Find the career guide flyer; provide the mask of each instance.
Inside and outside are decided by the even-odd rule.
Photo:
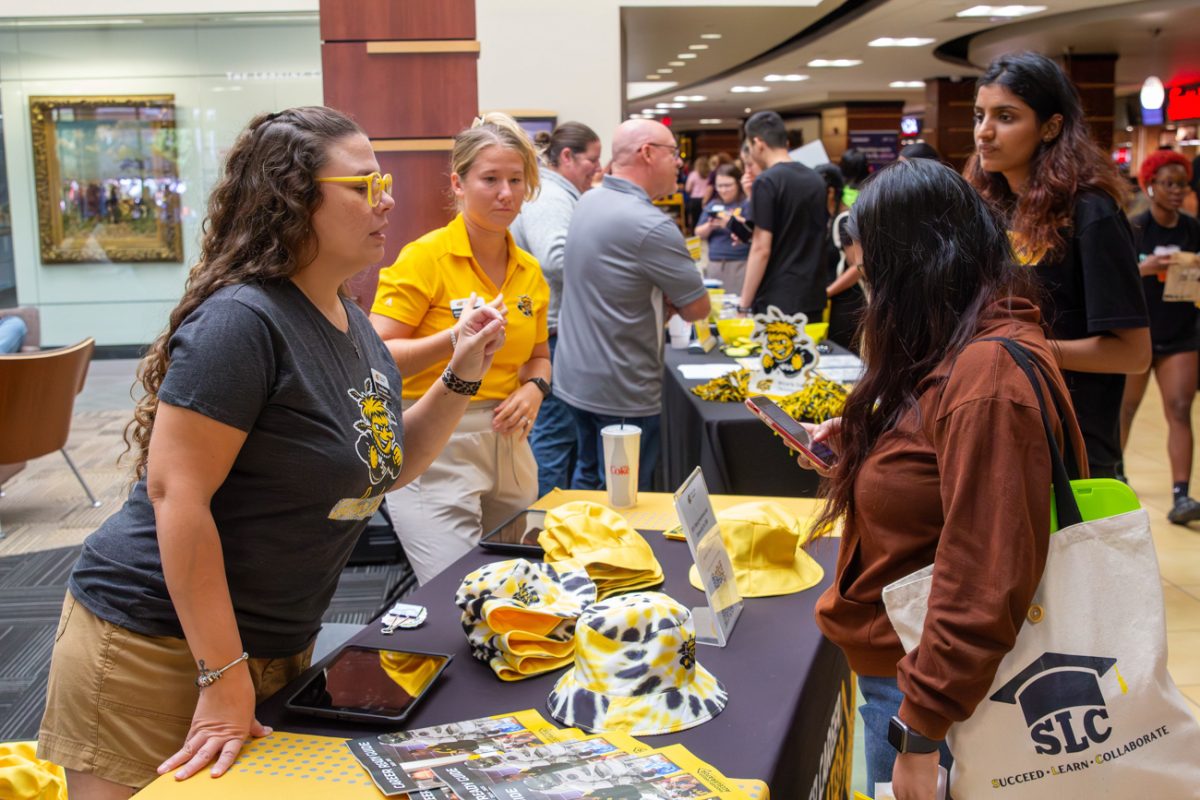
[[[672,745],[635,754],[608,755],[586,761],[533,768],[512,776],[505,782],[472,783],[460,781],[453,785],[454,793],[463,800],[558,800],[569,797],[603,798],[607,800],[672,800],[688,798],[694,800],[746,800],[746,795],[714,768],[691,755],[682,745]],[[593,737],[592,741],[603,740],[607,736]]]
[[[559,730],[533,709],[514,713],[350,740],[346,743],[355,757],[364,767],[380,791],[390,796],[428,791],[423,800],[453,796],[437,789],[445,785],[432,771],[432,767],[466,761],[474,757],[535,745],[553,743],[582,736],[578,730]]]

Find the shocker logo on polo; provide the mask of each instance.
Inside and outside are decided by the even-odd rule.
[[[518,297],[517,309],[526,317],[531,317],[533,313],[533,307],[532,298],[528,295],[523,294]]]
[[[1112,668],[1124,693],[1126,684],[1115,667],[1117,659],[1046,652],[990,697],[991,701],[1020,705],[1036,753],[1048,756],[1079,753],[1093,745],[1105,742],[1113,733],[1106,701],[1099,680]]]
[[[403,452],[396,439],[396,420],[387,402],[377,393],[368,378],[365,382],[362,393],[350,388],[347,392],[358,406],[361,419],[354,423],[354,428],[361,433],[356,443],[356,451],[361,460],[368,466],[371,485],[377,485],[386,480],[390,483],[399,478],[403,461]]]

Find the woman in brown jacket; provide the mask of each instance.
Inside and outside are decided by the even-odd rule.
[[[861,330],[867,372],[849,398],[842,417],[813,429],[814,437],[829,443],[840,457],[828,477],[824,521],[844,523],[836,580],[816,606],[817,624],[845,653],[862,689],[869,789],[891,779],[897,800],[934,798],[939,757],[950,762],[944,739],[950,726],[969,717],[988,689],[1000,660],[1011,648],[1045,564],[1050,530],[1050,456],[1035,394],[1029,380],[999,342],[982,340],[1002,336],[1025,346],[1049,377],[1049,389],[1066,410],[1072,443],[1081,441],[1066,390],[1045,338],[1027,273],[1014,263],[1004,227],[960,175],[934,161],[916,160],[881,169],[865,186],[851,213],[852,237],[862,246],[864,278],[870,291]],[[926,624],[918,647],[906,655],[881,603],[882,587],[932,563],[934,575]],[[907,745],[900,753],[889,744],[889,728],[906,735]]]

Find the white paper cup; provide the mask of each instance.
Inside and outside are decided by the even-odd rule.
[[[668,323],[668,330],[670,338],[671,347],[675,349],[683,349],[689,346],[691,336],[692,328],[690,324],[677,315],[671,317]]]
[[[639,473],[640,428],[632,424],[606,426],[601,430],[604,452],[604,464],[608,501],[612,508],[627,508],[636,505]]]

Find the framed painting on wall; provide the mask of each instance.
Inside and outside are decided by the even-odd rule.
[[[140,95],[134,96],[30,97],[30,110],[41,261],[47,263],[116,262],[180,262],[183,258],[180,193],[182,188],[178,172],[174,95]]]

